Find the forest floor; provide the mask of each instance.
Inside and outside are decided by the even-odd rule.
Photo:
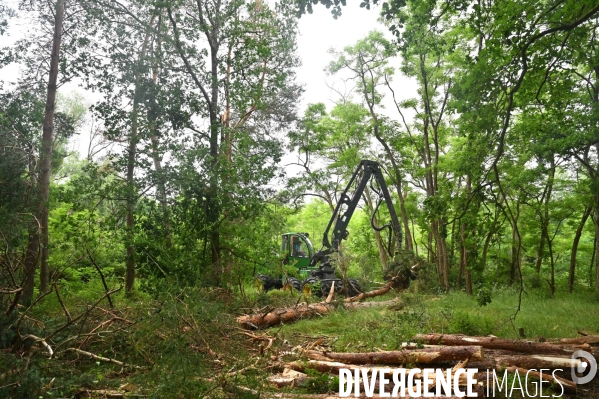
[[[522,333],[531,340],[580,336],[579,332],[599,334],[599,303],[594,293],[580,287],[571,295],[561,291],[552,300],[544,290],[529,290],[522,295],[521,311],[514,317],[518,301],[518,290],[509,288],[493,290],[488,304],[480,306],[475,297],[459,292],[435,295],[419,293],[417,285],[405,292],[387,294],[375,300],[389,300],[399,295],[400,302],[394,306],[347,310],[341,307],[331,314],[248,334],[236,324],[234,316],[268,306],[294,305],[300,299],[298,292],[280,291],[259,294],[248,287],[244,296],[220,289],[194,289],[160,294],[157,300],[141,294],[127,299],[121,294],[114,296],[115,308],[111,309],[103,301],[85,322],[90,338],[74,346],[66,342],[70,332],[53,336],[54,356],[50,359],[42,344],[16,351],[2,350],[0,354],[0,397],[23,398],[143,397],[160,398],[243,397],[256,398],[256,392],[275,391],[265,379],[272,374],[273,358],[292,348],[307,348],[316,344],[338,352],[358,352],[399,349],[417,333],[459,333],[469,335],[490,335],[518,339]],[[64,323],[64,310],[56,298],[48,298],[30,314],[31,319],[43,320],[45,332]],[[321,373],[309,373],[310,383],[293,391],[313,394],[338,391],[338,382]],[[61,294],[67,303],[79,302],[80,306],[70,311],[74,315],[102,291],[100,287],[87,286],[84,297],[76,287]],[[580,397],[599,397],[594,383],[593,390]],[[112,321],[93,331],[108,319]],[[86,352],[101,357],[91,358]],[[125,363],[119,365],[106,359]]]

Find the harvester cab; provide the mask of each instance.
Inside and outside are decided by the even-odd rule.
[[[310,261],[315,252],[308,233],[286,233],[282,235],[282,244],[281,248],[283,256],[283,265],[292,265],[298,269],[298,274],[304,279],[308,277],[309,271],[311,269],[315,269],[315,267],[310,268]]]

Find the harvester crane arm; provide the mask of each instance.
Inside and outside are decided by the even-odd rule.
[[[398,250],[401,246],[402,236],[400,224],[388,189],[379,163],[374,161],[366,160],[362,160],[349,181],[338,202],[323,234],[322,249],[315,254],[310,261],[310,265],[314,266],[320,262],[325,262],[330,254],[339,251],[339,247],[342,240],[348,237],[347,227],[357,207],[366,188],[373,177],[377,181],[379,188],[378,190],[371,185],[371,189],[380,196],[378,200],[371,218],[371,225],[375,230],[380,231],[386,228],[390,230],[388,250],[390,256],[393,257],[392,248],[392,235],[396,240],[396,247]],[[374,221],[374,214],[384,199],[391,217],[391,222],[383,226],[375,226]],[[341,209],[345,204],[346,208],[341,215]],[[333,223],[332,236],[331,240],[329,237]],[[355,191],[350,192],[355,183],[356,185]]]

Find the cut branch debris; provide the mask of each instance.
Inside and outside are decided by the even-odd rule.
[[[77,353],[94,359],[100,361],[104,362],[108,362],[116,364],[124,368],[130,367],[131,368],[140,369],[144,369],[144,367],[129,364],[119,361],[115,359],[101,356],[85,351],[75,348],[70,348],[65,351],[73,351]]]

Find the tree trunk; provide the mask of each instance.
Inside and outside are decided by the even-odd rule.
[[[183,49],[179,36],[179,31],[171,9],[167,7],[167,13],[173,29],[175,47],[185,65],[186,70],[192,78],[196,86],[200,90],[208,112],[210,125],[209,142],[209,152],[210,158],[208,174],[208,186],[205,192],[204,213],[206,217],[203,259],[206,263],[206,248],[209,248],[211,261],[209,274],[212,278],[211,284],[219,286],[222,272],[220,261],[221,255],[219,227],[221,212],[218,198],[220,191],[219,144],[219,133],[222,127],[218,110],[219,88],[220,83],[219,74],[219,52],[221,36],[221,2],[219,1],[214,4],[214,12],[212,16],[205,15],[203,7],[198,8],[198,17],[201,22],[202,32],[206,38],[209,45],[210,61],[211,68],[209,74],[210,85],[207,90],[196,74]]]
[[[129,139],[127,162],[126,187],[126,227],[125,231],[126,263],[125,292],[128,296],[134,290],[136,264],[135,259],[136,254],[134,240],[135,242],[134,221],[134,209],[137,198],[134,178],[137,144],[139,140],[138,133],[138,119],[139,105],[142,99],[141,77],[146,54],[147,46],[150,36],[150,28],[148,28],[145,35],[136,68],[135,85],[134,91],[133,106],[131,117],[131,131]],[[152,15],[149,26],[153,24],[156,15]]]
[[[520,269],[521,265],[520,252],[520,242],[521,238],[518,230],[517,225],[520,214],[520,203],[516,200],[516,213],[513,217],[512,233],[511,254],[510,279],[510,284],[514,283],[516,279],[516,272]]]
[[[546,238],[548,245],[549,252],[550,256],[550,279],[549,283],[550,289],[550,298],[552,299],[554,298],[555,290],[555,264],[556,260],[554,257],[552,242],[553,240],[549,238],[547,234]],[[559,254],[558,257],[559,259]]]
[[[159,135],[157,127],[157,116],[159,112],[155,98],[155,93],[152,93],[149,103],[148,118],[152,147],[152,156],[157,178],[157,189],[158,199],[161,205],[163,213],[163,225],[165,232],[165,242],[167,247],[171,247],[171,231],[170,218],[166,192],[166,180],[161,163],[161,158],[158,147],[159,145]],[[162,37],[160,33],[160,27],[158,25],[158,36],[156,40],[156,54],[152,72],[152,88],[156,90],[157,84],[157,79],[159,71],[158,59],[161,55],[161,51]],[[160,25],[161,17],[158,23]]]
[[[166,181],[161,163],[161,158],[158,149],[158,138],[155,125],[150,125],[152,148],[152,155],[154,166],[157,175],[158,185],[157,183],[158,198],[162,208],[163,216],[162,214],[163,222],[163,226],[165,230],[165,240],[167,247],[171,247],[171,239],[172,235],[171,233],[170,216],[167,199],[166,190]]]
[[[409,224],[405,207],[405,199],[402,193],[401,185],[402,185],[401,173],[390,148],[386,141],[382,137],[379,132],[378,119],[373,107],[369,105],[370,112],[375,122],[374,131],[375,136],[384,149],[393,167],[396,190],[399,198],[400,206],[400,212],[404,230],[404,235],[406,250],[413,251],[413,241],[411,233],[410,234]]]
[[[462,237],[465,254],[464,259],[464,266],[466,277],[466,293],[469,295],[473,295],[473,291],[471,273],[470,269],[473,263],[472,258],[476,257],[477,249],[476,247],[473,251],[468,244],[468,238],[471,234],[473,238],[476,238],[476,229],[474,228],[468,229],[466,222],[463,226]],[[468,194],[470,195],[472,188],[472,179],[469,173],[466,182],[466,189]],[[475,208],[476,215],[473,215],[473,218],[478,218],[478,212],[480,208],[480,203],[477,199],[477,204]],[[479,241],[474,239],[471,241]]]
[[[219,66],[219,58],[218,54],[220,45],[219,40],[220,33],[218,24],[212,26],[212,30],[211,34],[207,35],[210,45],[211,67],[211,95],[209,107],[210,127],[210,138],[211,176],[209,180],[209,186],[206,198],[206,218],[209,230],[211,261],[214,284],[220,287],[222,274],[221,265],[221,256],[219,222],[221,210],[218,201],[220,182],[219,153],[219,145],[218,140],[221,127],[221,121],[218,116],[219,78],[218,72]],[[217,4],[214,17],[217,21],[221,18],[219,6]]]
[[[470,259],[471,255],[470,251],[468,250],[467,241],[466,242],[468,236],[467,227],[466,223],[462,223],[460,236],[461,240],[460,247],[460,256],[461,254],[460,263],[460,269],[464,272],[466,279],[466,291],[469,296],[473,294],[471,275],[469,268]]]
[[[28,242],[24,262],[24,266],[25,278],[23,282],[23,291],[20,299],[22,303],[28,305],[30,302],[33,296],[35,281],[35,275],[39,258],[39,239],[40,231],[36,222],[35,228],[30,228],[28,236]]]
[[[582,217],[581,221],[578,226],[576,231],[572,246],[569,272],[568,285],[569,293],[573,293],[573,289],[575,274],[577,252],[579,243],[582,233],[585,224],[588,218],[591,213],[591,207],[586,207]]]
[[[65,4],[65,0],[56,0],[54,31],[49,77],[48,81],[44,120],[43,124],[42,147],[40,164],[41,168],[40,179],[40,204],[41,246],[40,289],[43,292],[47,291],[49,286],[49,266],[48,262],[49,252],[49,238],[48,225],[49,211],[48,207],[51,169],[51,158],[53,146],[53,135],[54,131],[53,127],[55,108],[55,103],[57,88],[57,78],[59,70],[59,59],[62,35]]]
[[[592,287],[593,285],[593,269],[595,265],[595,261],[597,253],[598,242],[599,240],[599,235],[597,235],[597,228],[595,232],[595,237],[593,241],[593,248],[592,253],[589,270],[589,286]]]
[[[417,242],[414,238],[413,241],[413,246],[415,254],[418,258],[419,255]],[[412,237],[415,237],[415,229],[414,220],[411,216],[410,218],[410,222],[412,226]]]
[[[402,221],[404,225],[404,232],[406,249],[410,251],[414,251],[414,242],[413,235],[410,230],[409,224],[409,220],[407,214],[405,206],[405,200],[408,194],[407,190],[403,190],[403,194],[402,192],[400,183],[398,188],[396,187],[400,202],[400,210]]]
[[[446,292],[449,291],[449,269],[448,264],[446,242],[445,237],[443,237],[440,231],[440,226],[442,222],[436,218],[432,223],[433,234],[435,241],[437,251],[436,252],[436,260],[438,264],[438,268],[441,274],[443,285]]]
[[[535,271],[540,274],[540,271],[544,255],[544,246],[548,238],[549,214],[549,204],[551,199],[554,181],[555,171],[555,162],[552,156],[544,193],[542,198],[543,206],[542,213],[540,214],[541,228],[541,240],[539,246],[537,257],[536,266]]]
[[[24,259],[24,267],[25,277],[23,283],[23,291],[20,298],[21,303],[28,305],[32,300],[35,284],[35,277],[40,255],[40,241],[41,227],[38,220],[34,220],[28,232],[28,242]],[[39,207],[39,198],[37,181],[39,180],[36,176],[36,168],[37,160],[35,156],[33,145],[29,146],[29,185],[27,200],[28,205],[33,203],[33,207]]]
[[[540,273],[541,268],[544,255],[545,238],[547,234],[547,231],[548,227],[546,222],[542,220],[541,234],[540,241],[537,253],[537,256],[535,268],[536,273]]]
[[[595,207],[594,211],[595,223],[595,243],[594,247],[595,269],[596,274],[595,275],[596,278],[595,281],[596,294],[599,295],[599,245],[596,244],[599,242],[599,194],[595,194]]]

